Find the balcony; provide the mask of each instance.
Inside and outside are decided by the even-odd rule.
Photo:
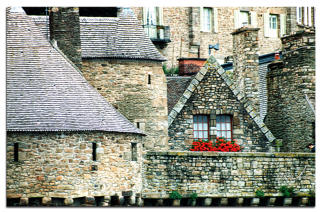
[[[169,26],[155,25],[143,25],[145,32],[150,38],[153,43],[155,44],[164,45],[170,42],[171,42],[170,37],[170,28]]]

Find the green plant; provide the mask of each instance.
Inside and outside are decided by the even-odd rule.
[[[196,200],[198,196],[197,193],[193,193],[190,195],[190,199],[195,200]]]
[[[182,197],[182,195],[178,192],[176,191],[172,191],[170,194],[169,198],[172,199],[181,199]]]
[[[264,197],[264,192],[262,190],[258,189],[258,191],[257,189],[255,193],[256,197]]]
[[[162,68],[163,70],[165,75],[176,74],[180,73],[179,72],[179,67],[173,67],[168,69],[165,63],[164,65],[163,63]]]
[[[279,190],[283,195],[285,197],[293,197],[295,195],[294,188],[294,187],[281,186]]]

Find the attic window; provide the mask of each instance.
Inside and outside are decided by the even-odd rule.
[[[223,137],[227,140],[232,140],[232,116],[228,115],[217,115],[216,118],[216,126],[217,134],[216,132],[217,137]]]
[[[17,162],[18,162],[18,154],[19,144],[18,143],[14,143],[14,161]]]

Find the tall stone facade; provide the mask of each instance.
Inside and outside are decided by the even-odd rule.
[[[142,178],[141,174],[142,160],[142,148],[140,141],[142,137],[134,134],[93,132],[7,132],[7,198],[21,198],[19,201],[28,203],[28,198],[41,198],[46,206],[55,198],[64,198],[66,205],[73,205],[73,199],[81,197],[86,197],[94,199],[94,197],[104,197],[106,203],[110,202],[110,196],[117,196],[122,197],[124,192],[131,191],[132,200],[138,192],[139,194],[142,189]],[[18,156],[18,160],[14,161],[14,144],[19,143]],[[95,151],[96,159],[93,159],[93,151]],[[131,148],[135,143],[136,149]],[[97,144],[94,148],[93,144]]]
[[[79,12],[79,8],[75,7],[52,7],[49,14],[50,30],[50,39],[55,41],[60,50],[79,68],[81,68],[81,50],[80,31]]]
[[[260,28],[258,35],[259,50],[258,54],[264,54],[276,51],[276,50],[281,48],[280,35],[279,33],[277,37],[267,37],[264,33],[264,14],[275,14],[278,18],[277,23],[278,33],[280,30],[280,15],[284,15],[287,16],[289,9],[285,7],[212,7],[212,11],[217,10],[217,19],[215,25],[217,22],[217,28],[209,32],[202,31],[200,25],[200,13],[201,7],[163,7],[163,24],[170,27],[171,36],[170,38],[171,42],[164,48],[159,48],[159,50],[168,60],[166,63],[168,67],[176,67],[178,64],[177,59],[183,57],[188,58],[192,57],[207,58],[209,57],[209,45],[214,45],[219,43],[219,50],[211,49],[211,55],[214,55],[221,63],[224,62],[224,58],[233,54],[233,38],[231,34],[235,29],[235,11],[246,11],[253,14],[254,20],[250,27],[255,27]],[[137,7],[132,9],[143,25],[143,9]],[[297,22],[289,20],[286,24],[286,32],[287,32],[295,28]],[[292,14],[288,19],[295,18]],[[294,7],[292,11],[296,11]]]
[[[269,71],[267,74],[268,98],[268,110],[267,117],[265,122],[276,137],[283,140],[283,144],[282,148],[284,151],[299,152],[306,150],[306,146],[310,143],[315,143],[315,29],[307,29],[282,38],[283,50],[283,56],[282,60],[276,60],[269,65]]]
[[[259,62],[258,49],[259,51],[258,42],[258,32],[259,28],[250,28],[244,27],[238,29],[232,33],[233,37],[233,68],[234,66],[233,75],[233,79],[236,84],[240,87],[242,95],[251,101],[253,106],[258,113],[260,105],[259,100]]]
[[[84,77],[93,85],[103,97],[123,114],[128,119],[135,125],[148,135],[144,138],[144,147],[151,150],[160,149],[167,149],[167,134],[168,130],[167,111],[167,93],[166,80],[161,66],[161,62],[145,61],[139,61],[119,59],[120,60],[112,59],[84,59],[82,72]]]

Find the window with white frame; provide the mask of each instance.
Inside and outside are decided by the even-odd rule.
[[[219,137],[223,137],[227,140],[232,140],[232,116],[230,115],[217,115],[216,118],[216,136]]]
[[[157,26],[163,26],[163,8],[161,7],[143,7],[143,23],[146,34],[151,38],[157,38],[158,28]],[[164,29],[160,29],[162,30],[159,30],[160,38],[163,38],[164,36]]]
[[[193,118],[193,127],[194,139],[196,140],[200,139],[207,140],[209,139],[209,116],[207,115],[194,115]]]
[[[241,27],[250,25],[252,27],[257,27],[257,13],[254,11],[239,10],[235,10],[234,13],[234,28],[236,29],[241,28]]]
[[[264,13],[264,36],[267,37],[271,37],[275,38],[280,36],[281,37],[285,35],[286,33],[286,15],[284,14],[274,14]]]
[[[250,17],[250,13],[247,11],[240,11],[240,17],[239,22],[240,20],[240,25],[243,26],[250,25],[251,23]]]
[[[200,31],[207,32],[218,32],[218,20],[217,18],[218,14],[218,10],[217,8],[205,7],[200,7]]]
[[[303,25],[312,26],[316,25],[314,24],[315,18],[315,8],[313,7],[297,7],[296,13],[297,17],[297,23]]]

